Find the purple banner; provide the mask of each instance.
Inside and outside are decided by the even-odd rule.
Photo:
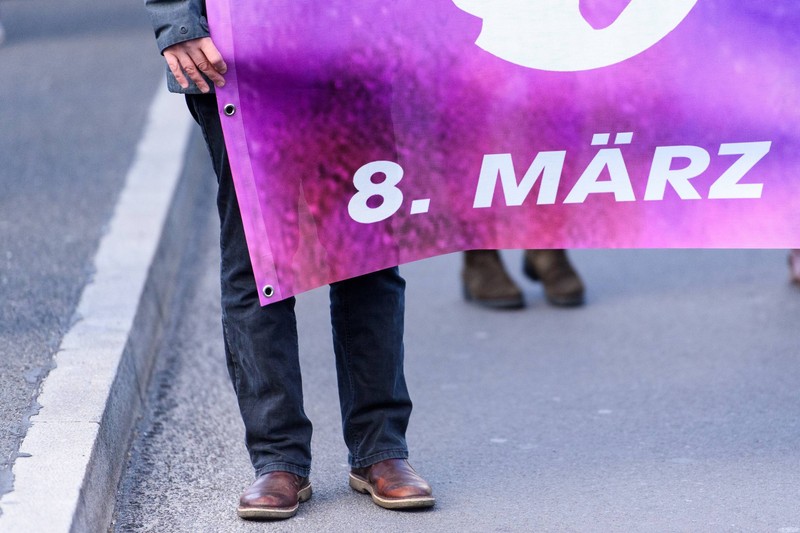
[[[217,95],[253,265],[264,304],[337,280],[444,253],[481,248],[701,247],[800,248],[800,4],[792,0],[393,0],[207,0],[213,38],[229,65],[228,84]]]

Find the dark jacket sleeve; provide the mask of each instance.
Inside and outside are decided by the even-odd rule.
[[[203,0],[143,0],[150,16],[154,29],[158,46],[161,51],[174,44],[193,39],[210,36],[205,10],[205,4]]]
[[[143,0],[151,19],[160,52],[172,45],[189,40],[210,36],[206,14],[204,0]],[[167,81],[168,89],[172,92],[181,93],[198,94],[201,93],[192,80],[188,79],[190,86],[186,89],[181,88],[171,72],[167,68]],[[210,88],[214,92],[214,84],[206,78]]]

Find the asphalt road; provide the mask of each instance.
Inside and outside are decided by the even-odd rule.
[[[161,357],[150,391],[150,411],[141,424],[117,499],[115,532],[356,531],[575,531],[620,532],[685,531],[800,532],[800,448],[800,374],[797,319],[800,312],[800,291],[788,284],[785,251],[576,251],[573,256],[589,287],[588,306],[573,310],[552,309],[543,302],[540,288],[519,278],[520,252],[506,252],[507,263],[525,287],[529,308],[518,312],[489,312],[464,303],[460,298],[458,254],[412,264],[401,269],[407,279],[407,375],[415,407],[409,431],[412,464],[432,483],[438,502],[431,512],[385,512],[347,487],[346,453],[341,438],[325,288],[300,296],[298,308],[306,409],[314,424],[314,496],[292,520],[270,523],[244,522],[234,514],[239,492],[253,480],[243,441],[243,430],[225,369],[220,327],[214,220],[212,214],[189,275],[198,281],[184,296],[183,317]]]
[[[92,275],[92,258],[115,205],[142,130],[147,109],[163,77],[161,61],[141,2],[110,2],[106,0],[13,0],[0,2],[0,17],[8,35],[0,50],[0,298],[0,496],[11,488],[11,470],[30,415],[36,411],[35,401],[42,379],[48,374],[61,339],[72,322],[78,298]]]

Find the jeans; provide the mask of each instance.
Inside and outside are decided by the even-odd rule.
[[[228,369],[246,431],[245,443],[257,476],[272,471],[287,471],[305,477],[309,475],[311,462],[310,446],[312,427],[304,412],[294,297],[261,307],[259,301],[226,151],[215,95],[186,95],[189,110],[202,129],[213,163],[218,182],[217,204],[220,218],[222,324]],[[404,281],[396,267],[330,284],[330,308],[343,432],[351,467],[365,467],[383,460],[408,457],[405,434],[412,407],[403,374]]]

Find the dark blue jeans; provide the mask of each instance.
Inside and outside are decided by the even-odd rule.
[[[304,412],[295,312],[295,298],[289,298],[261,308],[249,257],[214,95],[187,95],[188,106],[203,132],[213,163],[219,186],[217,202],[220,219],[222,321],[228,368],[246,430],[246,444],[257,476],[277,469],[308,477],[311,463],[310,446],[312,427]],[[349,451],[349,462],[354,467],[364,467],[384,459],[408,457],[405,434],[412,407],[403,372],[404,282],[396,267],[335,283],[330,286],[330,308],[344,439]]]

